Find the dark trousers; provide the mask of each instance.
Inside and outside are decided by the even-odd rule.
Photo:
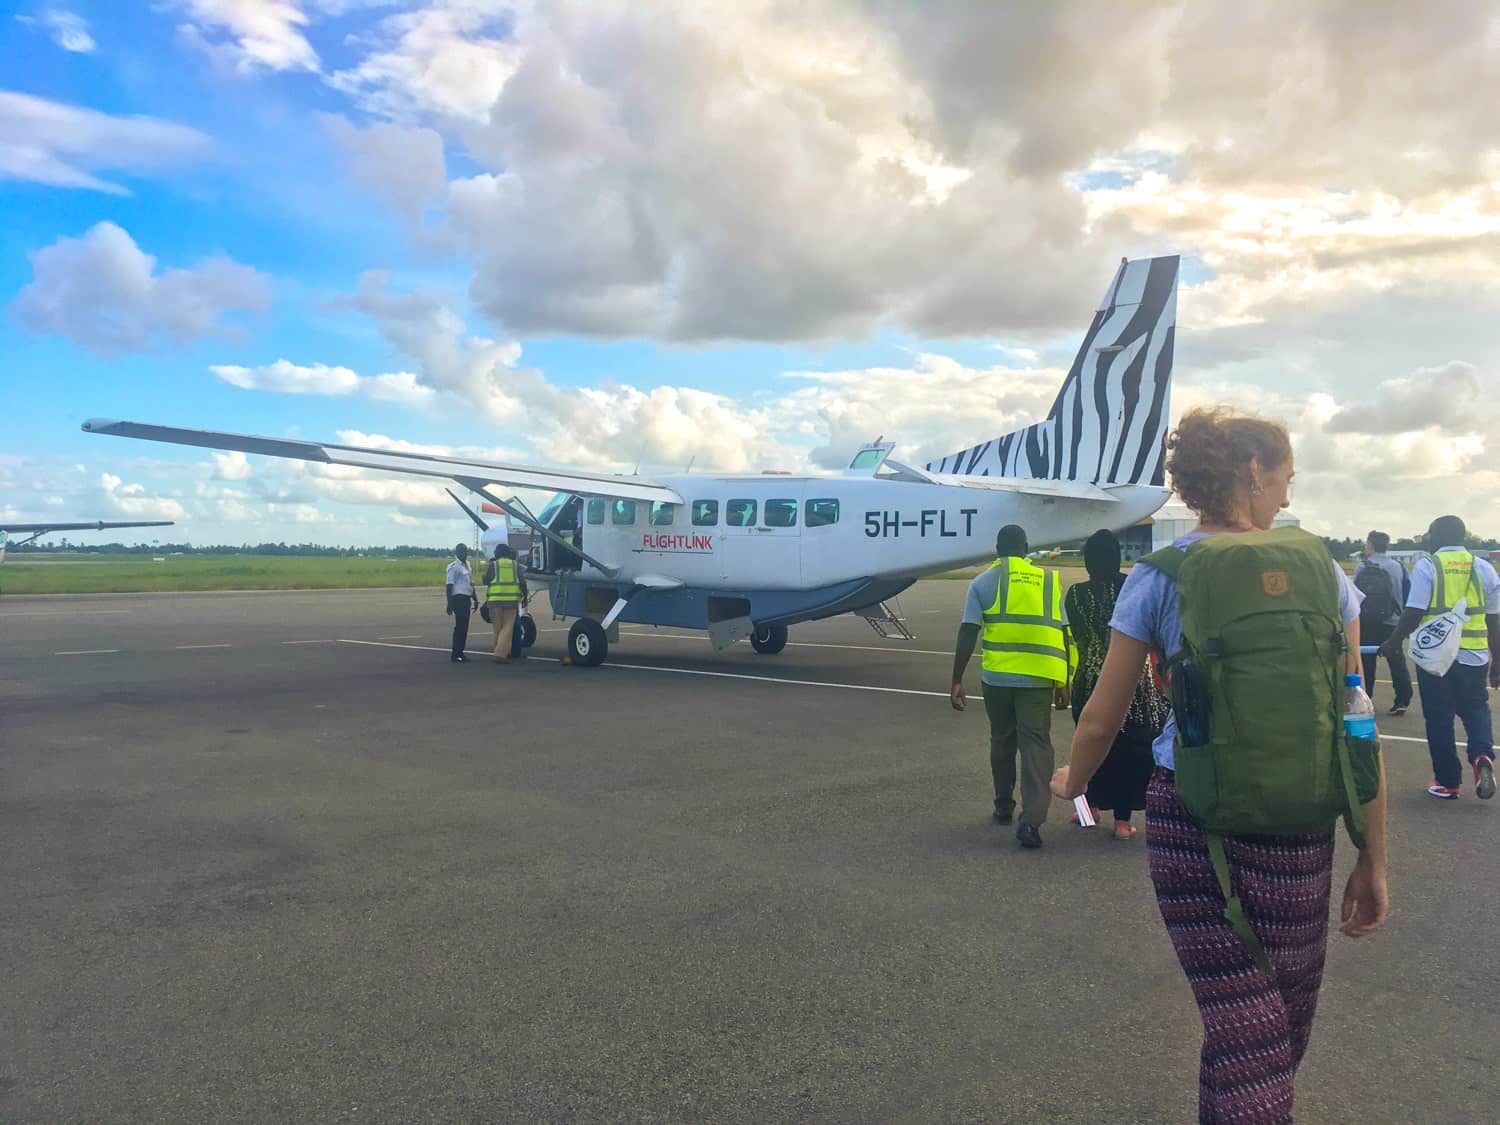
[[[1481,757],[1494,758],[1492,724],[1488,691],[1488,667],[1455,663],[1443,677],[1434,676],[1418,667],[1417,679],[1436,784],[1449,788],[1460,788],[1462,781],[1462,766],[1458,758],[1454,726],[1455,717],[1461,722],[1466,733],[1468,759],[1472,763]]]
[[[1388,658],[1394,695],[1393,707],[1408,707],[1412,700],[1412,683],[1404,652],[1399,652]],[[1366,653],[1361,656],[1363,667],[1364,685],[1369,695],[1374,699],[1379,653]],[[1367,629],[1361,626],[1361,645],[1382,645],[1391,635],[1394,625],[1375,625]]]
[[[1021,823],[1039,826],[1045,821],[1051,800],[1050,783],[1054,767],[1054,752],[1050,737],[1051,709],[1055,691],[1050,688],[1001,687],[983,684],[982,691],[990,726],[990,759],[994,789],[994,809],[1003,816],[1014,812],[1018,752],[1020,757]]]
[[[451,594],[448,599],[448,606],[454,619],[451,654],[455,658],[463,654],[468,635],[472,603],[470,595]]]

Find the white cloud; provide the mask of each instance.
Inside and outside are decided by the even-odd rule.
[[[291,394],[334,395],[354,394],[360,385],[360,376],[348,368],[321,364],[299,365],[280,359],[271,364],[253,368],[231,365],[216,365],[209,368],[220,379],[243,389],[260,390]]]
[[[1492,375],[1484,379],[1472,364],[1455,361],[1438,368],[1421,368],[1410,376],[1390,379],[1376,386],[1372,395],[1361,401],[1344,406],[1325,423],[1325,432],[1377,435],[1403,434],[1434,427],[1450,435],[1494,432],[1495,423],[1500,421],[1500,407],[1496,407],[1496,396],[1500,389],[1500,379]]]
[[[211,479],[227,481],[241,481],[249,479],[255,474],[245,454],[239,451],[213,452],[210,455],[214,468]]]
[[[402,119],[420,113],[483,120],[515,67],[519,49],[506,35],[513,15],[489,0],[439,0],[416,10],[390,15],[359,42],[367,50],[359,64],[329,76],[329,84],[353,97],[367,111]]]
[[[55,45],[64,50],[75,53],[93,53],[98,45],[89,32],[87,21],[77,13],[64,9],[48,7],[35,16],[19,15],[14,18],[25,25],[40,26],[48,32]]]
[[[187,21],[179,27],[179,33],[186,44],[203,51],[217,61],[242,73],[263,69],[274,71],[318,71],[320,59],[304,34],[310,16],[296,0],[179,0],[178,5]]]
[[[415,226],[420,226],[424,211],[444,198],[446,189],[444,142],[440,134],[432,129],[377,122],[364,128],[356,127],[343,117],[324,114],[321,118],[325,131],[342,150],[352,179],[357,185],[379,197]]]
[[[30,332],[61,334],[101,354],[148,351],[207,337],[236,336],[240,332],[222,319],[227,312],[264,310],[269,304],[269,285],[265,276],[224,256],[211,257],[192,269],[167,268],[158,272],[155,258],[141,250],[126,231],[110,222],[98,223],[79,239],[64,238],[30,255],[35,279],[22,289],[10,308]]]
[[[0,179],[15,179],[60,187],[89,189],[119,195],[129,194],[125,187],[94,175],[95,171],[112,170],[140,174],[204,159],[213,153],[210,138],[192,128],[145,116],[117,116],[16,92],[0,91]]]
[[[98,492],[105,508],[109,513],[126,517],[147,520],[175,520],[183,518],[186,512],[182,504],[175,499],[153,495],[140,483],[126,483],[118,476],[104,471],[98,477]]]

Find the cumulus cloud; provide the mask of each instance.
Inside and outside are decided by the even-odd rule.
[[[306,6],[294,0],[177,0],[185,21],[179,27],[179,35],[185,43],[204,52],[217,61],[242,73],[263,69],[274,71],[318,71],[319,57],[304,34],[310,19]]]
[[[118,116],[16,92],[0,91],[0,179],[22,180],[60,187],[89,189],[118,195],[130,194],[124,186],[95,176],[95,171],[112,170],[140,174],[204,159],[213,153],[209,137],[188,127],[145,116]]]
[[[149,351],[202,338],[238,335],[237,329],[223,319],[228,312],[265,310],[270,303],[267,277],[222,255],[211,258],[190,269],[170,268],[158,270],[155,258],[141,250],[127,232],[110,222],[100,222],[79,238],[64,238],[30,255],[35,279],[22,289],[10,308],[22,325],[32,332],[60,334],[102,355]]]
[[[98,478],[98,492],[106,511],[115,515],[146,520],[179,520],[187,513],[179,500],[152,494],[140,483],[127,483],[119,476],[104,471]]]
[[[415,225],[420,225],[424,212],[443,198],[446,188],[444,143],[441,135],[433,129],[376,122],[362,129],[337,115],[321,115],[325,131],[343,152],[350,176],[356,185],[378,197]]]
[[[365,377],[346,367],[322,364],[300,365],[279,359],[270,364],[253,367],[234,365],[212,365],[209,370],[222,380],[242,389],[304,395],[338,396],[361,394],[376,400],[392,402],[411,407],[423,407],[432,403],[437,393],[432,387],[422,385],[415,374],[408,372],[386,373]]]
[[[1500,415],[1494,404],[1500,380],[1492,376],[1484,381],[1473,364],[1455,361],[1441,367],[1420,369],[1409,376],[1389,379],[1374,388],[1374,393],[1366,400],[1341,407],[1325,424],[1326,432],[1379,435],[1402,434],[1437,426],[1451,435],[1488,431]]]

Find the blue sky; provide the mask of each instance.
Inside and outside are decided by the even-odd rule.
[[[309,538],[336,543],[453,536],[441,490],[332,482],[282,467],[219,465],[201,453],[88,439],[77,424],[93,414],[331,439],[345,432],[556,462],[651,468],[832,468],[856,443],[886,431],[909,457],[937,456],[1036,418],[1121,254],[1184,254],[1177,404],[1242,402],[1284,417],[1320,475],[1298,495],[1314,525],[1343,519],[1350,493],[1383,495],[1393,520],[1417,521],[1436,499],[1423,459],[1439,448],[1492,464],[1475,412],[1407,411],[1410,400],[1495,396],[1494,275],[1472,248],[1500,232],[1488,120],[1439,96],[1468,67],[1478,104],[1496,71],[1465,8],[1437,4],[1424,28],[1450,40],[1443,67],[1406,56],[1394,31],[1367,44],[1371,73],[1400,60],[1414,93],[1382,121],[1355,105],[1324,119],[1265,78],[1281,50],[1274,35],[1242,42],[1255,67],[1205,69],[1203,45],[1244,35],[1200,13],[1143,23],[1115,49],[1168,59],[1161,83],[1095,90],[1104,60],[1079,57],[1068,32],[1081,0],[1007,29],[974,12],[970,35],[835,0],[795,11],[752,2],[705,22],[694,5],[497,4],[486,0],[171,0],[144,5],[23,0],[0,23],[0,306],[9,422],[0,461],[0,513],[11,519],[172,513],[195,540]],[[1415,162],[1367,143],[1382,130],[1388,147],[1407,134],[1425,146]],[[1328,31],[1313,3],[1299,34],[1314,47]],[[1422,333],[1402,332],[1392,309],[1424,309]],[[1017,35],[1042,67],[1004,66]],[[1302,117],[1297,135],[1265,131],[1277,113]],[[1362,473],[1373,451],[1394,449],[1396,467]],[[1347,83],[1332,60],[1308,82]]]

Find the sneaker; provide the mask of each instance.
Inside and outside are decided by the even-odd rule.
[[[1405,715],[1408,710],[1408,705],[1398,705],[1391,706],[1388,714],[1393,717],[1399,717]]]
[[[1473,767],[1476,789],[1476,795],[1479,799],[1486,800],[1490,799],[1494,796],[1496,789],[1493,760],[1487,757],[1481,757],[1476,760]]]
[[[994,811],[993,816],[994,822],[998,825],[1007,826],[1013,823],[1013,812],[1006,812]]]
[[[1043,846],[1039,831],[1036,826],[1023,823],[1018,827],[1016,836],[1022,848],[1037,849]]]
[[[1450,788],[1441,786],[1434,782],[1427,789],[1427,793],[1434,798],[1445,800],[1456,800],[1460,795],[1462,789],[1456,788]]]

